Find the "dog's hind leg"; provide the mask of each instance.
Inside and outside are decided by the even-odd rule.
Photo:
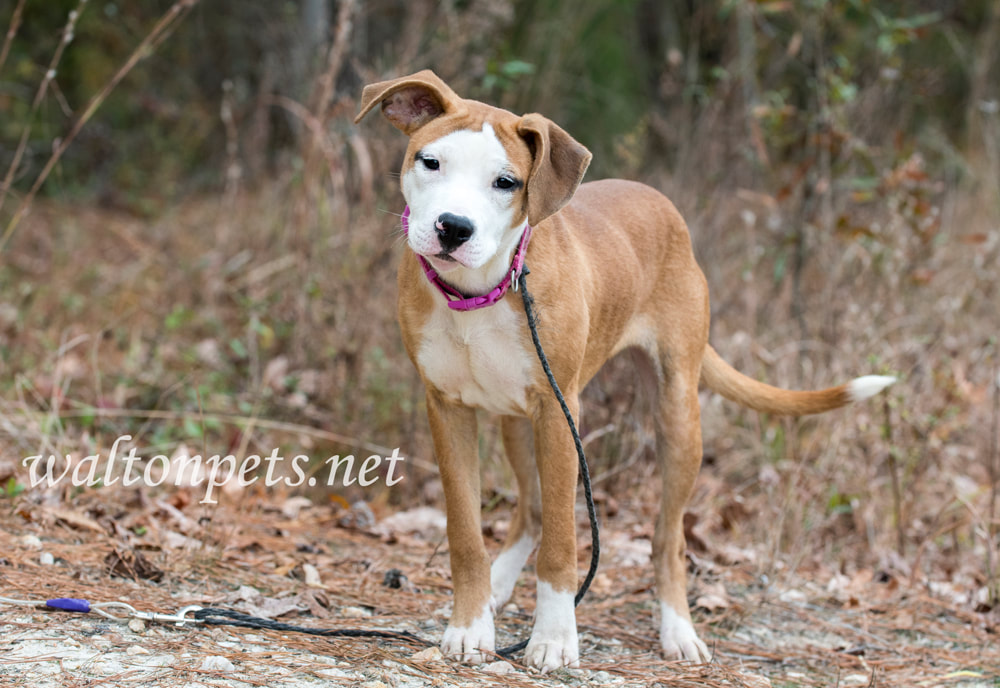
[[[661,376],[657,422],[657,443],[662,481],[661,506],[653,540],[653,559],[661,617],[660,635],[663,652],[668,659],[684,659],[697,662],[710,660],[707,647],[698,637],[691,622],[686,596],[686,546],[683,528],[683,515],[700,466],[702,450],[698,393],[699,364],[672,358],[662,361],[665,374]]]
[[[534,453],[534,438],[530,420],[524,417],[504,416],[501,420],[501,431],[506,455],[515,475],[518,491],[518,502],[511,526],[502,548],[491,568],[492,601],[498,612],[509,599],[519,575],[531,553],[537,544],[541,528],[541,493]]]

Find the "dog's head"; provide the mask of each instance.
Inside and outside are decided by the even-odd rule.
[[[413,250],[429,259],[438,272],[447,272],[461,266],[474,270],[487,264],[494,256],[515,246],[526,223],[534,226],[566,205],[577,188],[591,159],[590,152],[549,119],[537,114],[518,115],[474,101],[462,99],[429,69],[412,75],[364,87],[358,122],[379,103],[384,116],[411,139],[401,171],[402,190],[410,210],[408,242]]]

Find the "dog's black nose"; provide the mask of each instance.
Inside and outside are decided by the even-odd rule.
[[[437,235],[442,248],[446,252],[450,252],[469,239],[474,232],[474,226],[471,220],[464,216],[460,216],[450,213],[443,213],[439,217],[435,225]]]

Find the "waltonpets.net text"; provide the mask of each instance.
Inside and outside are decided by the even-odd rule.
[[[52,487],[67,480],[77,487],[109,487],[119,483],[127,487],[138,484],[154,487],[164,484],[171,478],[176,486],[199,486],[205,483],[205,495],[200,504],[215,504],[214,491],[235,481],[236,485],[244,488],[257,483],[261,478],[259,469],[266,464],[263,479],[267,488],[281,484],[288,487],[315,486],[319,483],[315,476],[307,476],[306,469],[311,462],[309,457],[299,454],[288,460],[291,474],[277,472],[286,460],[275,448],[268,456],[250,455],[239,461],[232,455],[223,456],[217,455],[204,459],[199,455],[170,458],[159,454],[145,460],[136,455],[136,448],[132,447],[122,456],[119,444],[131,441],[132,436],[124,435],[117,438],[110,449],[102,476],[97,475],[102,456],[95,454],[74,462],[69,454],[62,459],[50,454],[46,459],[40,454],[23,458],[22,465],[29,468],[30,486],[36,487],[42,484]],[[379,469],[384,461],[388,463],[384,484],[392,486],[404,479],[397,472],[397,462],[406,461],[396,447],[390,456],[370,455],[360,464],[355,475],[355,457],[334,455],[323,461],[328,467],[326,486],[350,486],[356,482],[362,486],[369,486],[379,481]],[[119,465],[124,469],[119,473],[115,470]],[[143,460],[145,465],[136,467]]]

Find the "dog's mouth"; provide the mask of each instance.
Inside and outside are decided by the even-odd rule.
[[[461,267],[465,267],[464,263],[450,254],[444,251],[433,254],[426,255],[427,259],[435,270],[441,274],[448,273]]]

